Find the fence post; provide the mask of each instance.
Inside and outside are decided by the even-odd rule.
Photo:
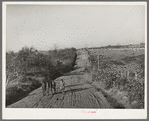
[[[93,80],[93,72],[91,70],[91,83]]]
[[[123,78],[123,75],[124,77],[122,70],[121,72],[121,78]]]
[[[99,69],[99,58],[98,60],[98,71]]]
[[[97,56],[98,62],[98,71],[99,69],[99,55]]]
[[[126,79],[129,80],[129,71],[126,71]]]
[[[137,79],[137,72],[135,70],[135,77],[134,77],[136,81]]]

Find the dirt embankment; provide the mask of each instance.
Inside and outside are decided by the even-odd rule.
[[[60,79],[63,79],[66,85],[66,87],[63,94],[62,92],[57,90],[57,92],[53,95],[51,95],[51,91],[49,96],[43,96],[41,87],[37,89],[32,92],[27,96],[21,100],[13,104],[8,106],[8,108],[125,108],[125,106],[120,103],[114,98],[107,94],[101,87],[103,86],[96,82],[92,82],[92,79],[90,74],[86,73],[85,68],[85,66],[90,66],[90,62],[88,60],[89,55],[87,50],[78,50],[77,55],[77,59],[76,63],[75,70],[63,76],[58,78],[55,80],[58,86]]]

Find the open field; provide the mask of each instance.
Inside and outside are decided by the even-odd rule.
[[[113,49],[114,50],[108,49],[90,50],[91,56],[90,60],[91,60],[93,65],[91,66],[95,67],[95,69],[93,73],[93,80],[94,80],[103,84],[105,88],[105,90],[108,90],[109,94],[112,94],[115,98],[116,94],[113,93],[115,92],[119,92],[126,96],[131,104],[135,103],[136,107],[134,108],[144,108],[144,86],[145,66],[145,50],[141,48],[141,49],[116,49],[117,50]],[[98,65],[98,60],[97,58],[99,54],[99,63]],[[98,67],[99,69],[96,68]],[[98,66],[99,64],[99,68]]]
[[[108,48],[110,49],[90,49],[88,50],[92,53],[91,54],[99,55],[98,54],[107,56],[112,55],[110,56],[114,55],[113,56],[115,55],[119,56],[117,55],[128,56],[126,55],[131,56],[133,56],[131,55],[136,56],[140,55],[145,54],[145,49],[143,48],[117,48],[119,49],[115,48],[110,48],[112,49]]]

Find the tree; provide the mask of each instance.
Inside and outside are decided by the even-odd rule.
[[[28,63],[26,63],[30,61],[27,61],[30,54],[33,54],[35,49],[33,47],[29,48],[25,46],[26,47],[21,48],[23,49],[19,51],[17,55],[17,58],[16,58],[19,62],[21,70],[21,72],[24,76],[26,74]]]
[[[58,51],[56,50],[58,50],[58,46],[55,42],[54,45],[54,50]]]
[[[8,52],[6,54],[6,86],[7,84],[10,80],[10,76],[12,75],[17,77],[18,75],[19,70],[18,65],[18,61],[14,59],[16,59],[16,54],[12,51]]]

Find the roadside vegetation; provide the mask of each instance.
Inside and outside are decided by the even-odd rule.
[[[41,52],[33,48],[23,47],[19,52],[15,53],[13,51],[9,52],[6,53],[6,106],[11,104],[19,100],[29,93],[30,92],[37,88],[41,86],[42,79],[43,79],[45,75],[49,74],[51,79],[53,80],[67,72],[68,72],[73,69],[74,63],[75,65],[76,55],[76,50],[75,48],[59,49],[52,50],[45,52]]]
[[[133,50],[112,50],[101,49],[97,50],[90,50],[90,60],[92,64],[92,68],[91,72],[93,73],[92,80],[98,82],[103,85],[102,86],[107,92],[107,93],[121,101],[123,104],[126,99],[125,106],[127,108],[137,108],[141,109],[144,108],[144,79],[145,59],[144,50],[137,50],[139,51]],[[97,53],[99,52],[101,53],[99,57],[99,70],[98,67]]]

